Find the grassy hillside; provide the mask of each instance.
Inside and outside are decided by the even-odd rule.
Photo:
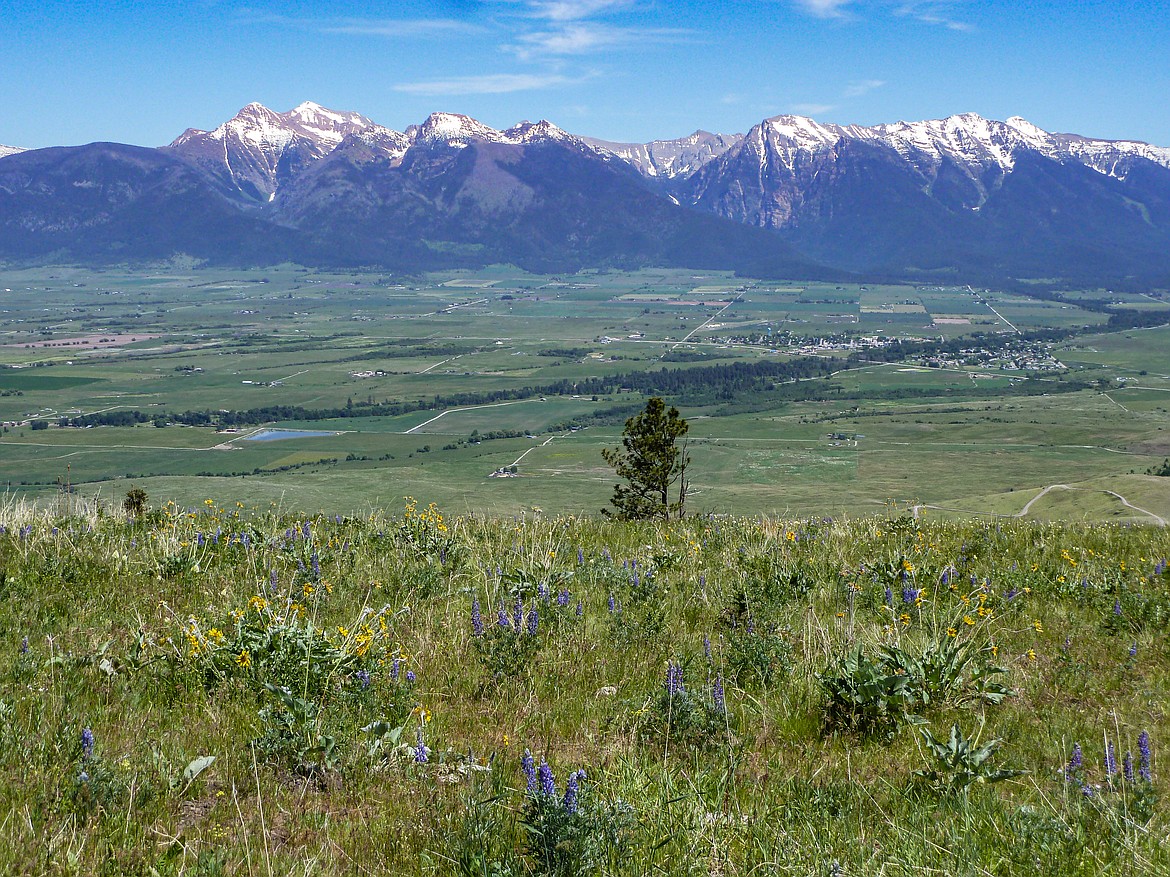
[[[700,517],[669,525],[625,525],[566,517],[450,518],[420,504],[363,518],[311,517],[209,501],[191,509],[170,505],[132,518],[86,506],[56,519],[20,503],[0,508],[0,863],[11,874],[228,874],[1163,874],[1170,871],[1161,751],[1169,734],[1170,533],[1160,527],[936,520],[897,514],[850,521]]]

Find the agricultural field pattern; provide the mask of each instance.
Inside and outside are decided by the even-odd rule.
[[[223,496],[253,504],[347,513],[397,505],[413,495],[457,512],[595,514],[607,503],[615,479],[600,451],[618,443],[623,423],[652,394],[662,395],[690,421],[690,511],[711,513],[865,515],[892,504],[919,514],[1164,522],[1170,515],[1170,479],[1154,475],[1170,452],[1170,326],[1160,316],[1170,304],[1155,296],[1094,289],[1039,296],[970,287],[757,281],[724,273],[673,269],[538,276],[507,267],[403,277],[382,273],[323,273],[296,267],[216,270],[176,267],[156,272],[54,268],[0,272],[0,479],[11,497],[63,503],[78,495],[117,503],[132,486],[186,506]]]

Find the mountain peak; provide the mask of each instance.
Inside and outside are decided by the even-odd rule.
[[[417,142],[429,143],[444,142],[450,145],[465,145],[471,140],[500,141],[502,137],[500,132],[466,115],[447,112],[434,112],[419,126],[411,126],[406,132]]]
[[[6,157],[6,156],[20,153],[26,151],[25,148],[2,145],[0,145],[0,158]]]
[[[535,123],[525,120],[515,125],[503,132],[504,137],[510,142],[521,143],[528,143],[547,140],[564,140],[571,136],[551,122],[543,119]]]

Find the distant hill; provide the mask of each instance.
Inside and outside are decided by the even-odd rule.
[[[406,271],[507,261],[537,271],[653,265],[733,269],[749,275],[834,278],[856,273],[909,277],[959,276],[971,279],[1045,277],[1103,284],[1170,285],[1170,150],[1135,141],[1105,141],[1044,131],[1017,117],[1001,123],[968,113],[940,120],[869,127],[826,125],[796,115],[766,119],[743,136],[704,133],[643,144],[622,144],[575,136],[544,120],[499,131],[465,116],[440,112],[401,133],[356,113],[333,111],[307,101],[285,114],[252,103],[212,131],[189,129],[168,146],[154,149],[111,144],[0,153],[0,258],[19,263],[60,260],[102,263],[157,259],[183,254],[212,262],[262,264],[276,261],[381,267]]]

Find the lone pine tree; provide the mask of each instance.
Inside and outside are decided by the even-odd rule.
[[[626,483],[615,485],[611,503],[613,510],[603,508],[603,514],[623,520],[682,517],[687,492],[686,469],[690,462],[685,437],[690,426],[674,406],[667,410],[661,397],[651,397],[641,413],[627,420],[623,432],[622,447],[602,450],[603,458]],[[677,484],[677,499],[671,503],[670,494]]]

